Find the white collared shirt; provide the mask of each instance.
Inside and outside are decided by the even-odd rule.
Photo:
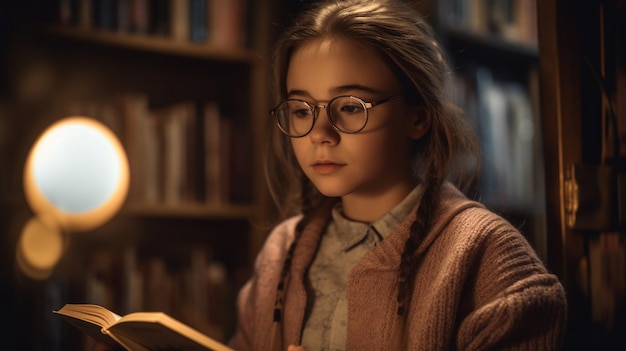
[[[307,310],[302,338],[302,345],[306,347],[308,351],[336,351],[345,349],[347,328],[347,308],[346,289],[348,276],[351,271],[365,255],[392,232],[406,217],[414,206],[420,193],[418,186],[398,205],[372,224],[352,221],[345,217],[339,203],[332,211],[332,219],[322,237],[319,249],[313,261],[308,273],[306,284],[308,293]]]

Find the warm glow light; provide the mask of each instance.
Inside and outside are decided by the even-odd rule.
[[[129,178],[128,160],[119,139],[103,124],[87,117],[67,117],[53,124],[39,137],[30,151],[26,163],[24,175],[24,188],[27,200],[31,208],[49,228],[57,228],[65,232],[84,231],[93,229],[103,224],[112,218],[122,206],[128,192]]]
[[[63,252],[64,242],[61,234],[57,229],[49,227],[36,217],[34,217],[27,222],[22,231],[17,247],[16,258],[18,266],[22,272],[31,278],[36,279],[45,279],[49,277],[54,267],[60,258]]]

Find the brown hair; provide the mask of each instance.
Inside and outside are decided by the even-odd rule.
[[[388,64],[403,86],[407,101],[423,106],[431,118],[430,130],[413,146],[413,167],[416,179],[423,185],[424,191],[417,213],[417,219],[413,224],[402,254],[398,282],[398,314],[402,315],[409,302],[419,258],[415,253],[425,235],[430,231],[432,220],[436,212],[441,186],[446,180],[450,180],[467,193],[474,181],[480,157],[479,146],[475,134],[457,107],[452,104],[446,92],[452,74],[447,63],[445,53],[438,43],[431,27],[417,11],[403,2],[391,0],[334,0],[320,3],[311,9],[300,14],[277,42],[274,60],[274,88],[277,102],[285,98],[287,69],[291,55],[303,43],[319,37],[341,37],[359,41],[373,48]],[[304,214],[304,223],[315,210],[336,199],[330,199],[321,194],[302,172],[291,149],[289,139],[274,128],[271,140],[271,153],[267,163],[268,182],[273,198],[286,217],[298,211]]]

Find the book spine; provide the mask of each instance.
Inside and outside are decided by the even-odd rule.
[[[127,33],[131,32],[130,12],[131,0],[118,0],[117,7],[117,31],[120,33]]]
[[[79,20],[79,0],[60,0],[58,10],[58,18],[60,23],[64,25],[68,25],[73,26],[77,25]]]
[[[210,35],[209,42],[214,45],[221,47],[232,48],[241,48],[245,46],[246,38],[246,5],[246,0],[210,0],[209,15],[209,31]]]
[[[94,7],[93,8],[93,15],[95,26],[96,28],[108,31],[112,31],[116,30],[117,26],[117,4],[116,0],[93,0]]]
[[[138,201],[147,204],[157,204],[161,202],[164,196],[161,178],[165,168],[162,156],[164,151],[163,134],[163,117],[154,111],[150,111],[148,116],[143,123],[140,150],[139,152],[142,158],[140,163],[142,178],[141,184],[136,184],[141,187],[141,196]]]
[[[220,194],[221,184],[221,171],[223,154],[220,149],[222,144],[220,136],[222,135],[219,106],[217,102],[208,102],[204,108],[204,137],[205,187],[205,202],[215,204],[220,203],[222,198]]]
[[[450,27],[462,30],[468,30],[475,34],[492,36],[506,40],[531,46],[537,46],[537,25],[536,0],[443,0],[438,5],[440,20]]]
[[[148,96],[141,94],[133,94],[123,97],[120,102],[124,121],[124,145],[129,158],[130,173],[129,201],[135,202],[143,200],[145,194],[143,184],[145,178],[144,169],[144,158],[143,151],[149,115]]]
[[[152,0],[148,9],[150,12],[150,24],[151,26],[149,32],[150,34],[158,36],[163,36],[168,37],[170,34],[170,0]]]
[[[195,43],[206,43],[208,36],[208,24],[209,26],[208,17],[208,0],[189,0],[189,17],[190,19],[189,24],[190,36],[190,40]]]
[[[134,33],[141,34],[147,34],[151,27],[150,19],[149,0],[130,0],[129,9],[129,23],[130,31]]]
[[[229,168],[230,178],[228,202],[244,204],[251,202],[253,190],[250,175],[250,166],[252,163],[251,154],[252,156],[250,131],[247,123],[243,122],[239,123],[236,122],[232,124],[231,134],[230,153]]]
[[[171,4],[170,15],[170,30],[171,36],[174,41],[179,41],[181,42],[188,41],[190,36],[190,0],[173,0]]]

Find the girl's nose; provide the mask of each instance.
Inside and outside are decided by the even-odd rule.
[[[328,117],[326,108],[321,107],[317,107],[315,112],[317,113],[317,117],[312,130],[309,135],[311,142],[316,143],[329,143],[334,145],[338,142],[339,138],[339,134],[334,128]]]

